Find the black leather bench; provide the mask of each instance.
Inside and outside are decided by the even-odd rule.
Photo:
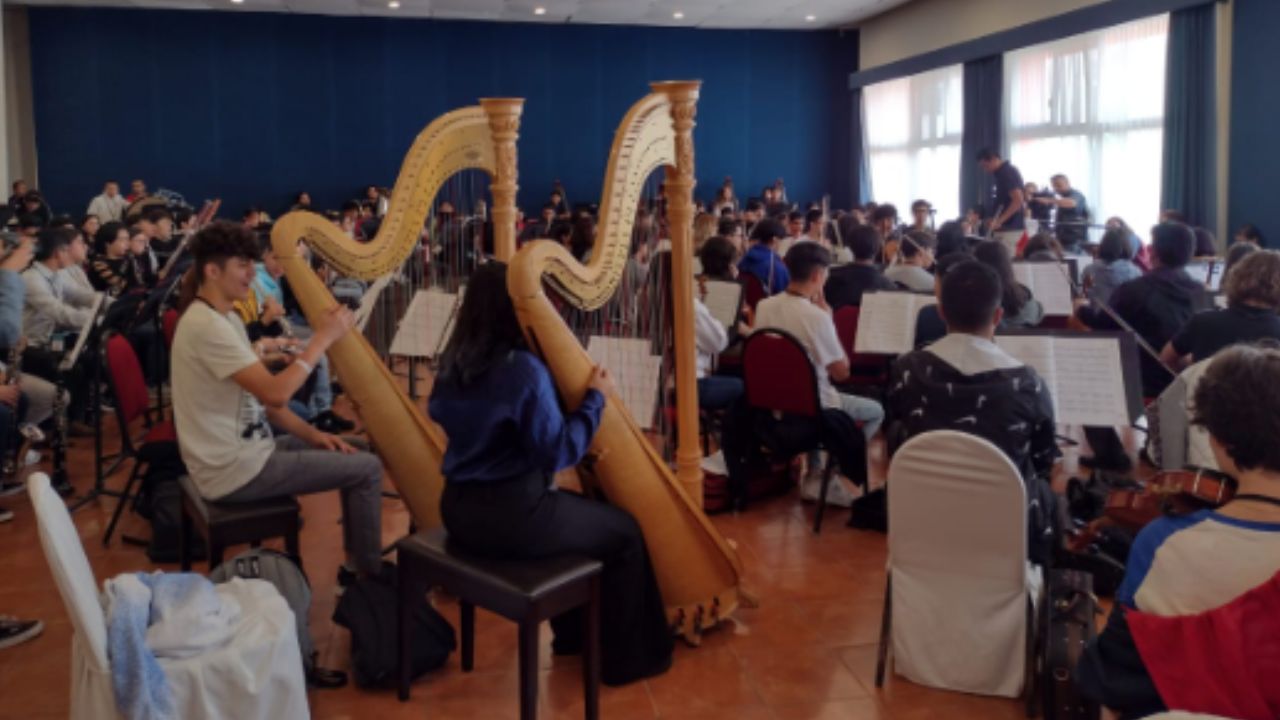
[[[180,548],[181,568],[185,572],[191,569],[192,531],[196,531],[206,540],[209,572],[221,564],[226,547],[247,543],[257,548],[265,538],[284,537],[287,552],[302,562],[299,548],[300,506],[296,499],[288,496],[246,503],[223,503],[204,499],[189,476],[182,476],[179,481],[182,491]]]
[[[471,554],[450,543],[443,528],[408,535],[397,543],[400,597],[399,608],[400,627],[408,627],[410,610],[428,587],[440,587],[460,599],[461,667],[465,673],[473,670],[475,606],[479,606],[518,624],[521,720],[535,720],[537,713],[538,657],[538,633],[541,622],[580,606],[585,606],[585,639],[582,658],[583,666],[585,717],[589,720],[598,718],[600,667],[599,644],[599,576],[603,565],[598,561],[581,557],[559,556],[536,560],[496,560]],[[401,632],[399,654],[399,697],[403,701],[410,697],[410,633]]]

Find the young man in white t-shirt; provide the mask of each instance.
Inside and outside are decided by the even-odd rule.
[[[343,306],[335,306],[315,324],[311,341],[282,372],[274,374],[261,362],[261,355],[278,349],[270,337],[251,345],[244,325],[232,305],[248,295],[260,249],[253,233],[239,226],[220,222],[201,230],[189,243],[194,277],[185,281],[198,283],[189,302],[177,326],[172,351],[173,402],[180,449],[189,474],[206,499],[239,502],[339,489],[342,494],[344,546],[348,557],[339,575],[340,583],[349,582],[354,571],[375,577],[381,571],[381,463],[372,453],[358,451],[351,442],[312,427],[288,409],[288,401],[304,383],[327,348],[353,328],[353,314]],[[272,426],[289,435],[273,438]]]
[[[850,377],[850,363],[837,335],[831,308],[826,304],[823,293],[831,260],[830,251],[816,243],[798,243],[789,250],[785,259],[790,281],[784,292],[765,299],[757,305],[754,329],[776,329],[784,331],[796,338],[805,349],[816,372],[821,405],[825,408],[842,410],[853,420],[863,423],[862,429],[868,440],[875,435],[885,417],[883,407],[875,400],[838,392],[830,381],[843,382]],[[821,476],[821,466],[814,455],[810,455],[810,478]]]

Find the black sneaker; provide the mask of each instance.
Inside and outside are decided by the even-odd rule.
[[[331,411],[326,411],[319,414],[311,420],[311,424],[321,431],[333,434],[338,434],[349,432],[355,428],[355,424],[342,418]]]
[[[41,621],[24,621],[8,616],[0,616],[0,650],[25,642],[38,636],[43,632],[44,626]]]
[[[13,480],[4,480],[0,482],[0,497],[6,497],[20,493],[25,489],[25,483]]]

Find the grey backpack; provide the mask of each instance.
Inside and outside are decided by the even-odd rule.
[[[246,551],[222,563],[209,574],[210,581],[217,583],[226,582],[233,578],[258,579],[271,583],[285,599],[296,619],[298,641],[301,652],[304,672],[310,673],[314,667],[317,653],[308,626],[308,618],[312,595],[309,581],[298,563],[290,555],[271,549],[258,548]]]

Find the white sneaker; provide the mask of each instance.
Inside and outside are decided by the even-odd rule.
[[[839,473],[833,475],[827,490],[827,505],[846,508],[851,506],[855,498]],[[801,487],[801,496],[803,500],[810,502],[817,502],[821,486],[822,474],[812,474],[806,477]]]

